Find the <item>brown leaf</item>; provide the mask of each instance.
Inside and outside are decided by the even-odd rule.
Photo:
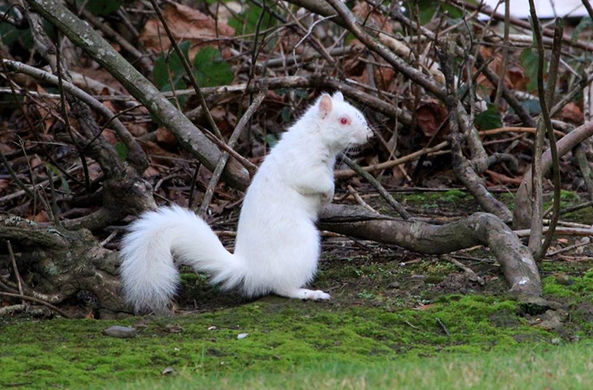
[[[486,173],[491,177],[493,182],[499,184],[509,184],[520,185],[522,181],[522,178],[513,178],[497,172],[490,170],[486,170]]]
[[[504,85],[508,88],[518,90],[525,90],[528,80],[523,68],[515,56],[509,56],[505,74],[503,79]],[[492,59],[488,66],[489,69],[497,75],[500,76],[502,69],[503,56],[501,51],[494,52],[492,48],[482,46],[480,49],[480,53],[486,61]],[[486,77],[482,72],[475,81],[486,96],[494,91],[495,87]]]
[[[420,104],[416,112],[418,126],[424,134],[425,136],[430,137],[437,131],[439,127],[446,117],[447,115],[446,109],[435,99],[431,99]]]
[[[193,59],[198,50],[200,45],[208,41],[210,45],[217,37],[233,37],[235,32],[234,29],[226,24],[219,22],[217,26],[213,18],[185,5],[170,3],[163,9],[163,16],[174,37],[178,41],[190,41],[192,44],[189,51],[189,58]],[[139,38],[145,47],[156,50],[158,52],[167,50],[170,46],[170,42],[164,29],[157,17],[148,21],[144,26]]]
[[[102,135],[107,141],[109,143],[112,145],[114,145],[118,143],[117,137],[115,136],[114,132],[108,129],[104,129],[106,130],[103,130]]]
[[[150,166],[144,171],[142,176],[147,179],[158,176],[160,173],[157,169],[151,166]]]
[[[49,217],[46,211],[45,210],[41,210],[39,213],[33,216],[29,216],[26,218],[35,222],[49,222]]]
[[[0,193],[3,193],[5,189],[9,186],[9,180],[7,179],[0,179]]]
[[[160,127],[157,129],[157,133],[156,137],[158,142],[168,147],[173,147],[177,145],[177,140],[173,134],[170,130],[164,127]]]
[[[363,20],[365,20],[365,25],[370,25],[375,28],[379,29],[388,33],[391,34],[393,33],[393,28],[388,18],[383,13],[377,12],[376,8],[371,8],[371,5],[365,2],[358,2],[352,9],[353,13],[358,16]]]
[[[580,108],[576,103],[570,102],[563,107],[560,114],[562,120],[571,122],[577,124],[583,123],[584,118],[583,114]]]

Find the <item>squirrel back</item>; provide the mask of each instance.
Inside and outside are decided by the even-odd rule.
[[[324,93],[283,135],[259,168],[246,193],[240,215],[234,254],[228,252],[206,222],[192,212],[177,206],[161,208],[144,214],[130,226],[129,231],[122,241],[122,256],[121,274],[125,296],[137,311],[165,312],[176,291],[179,281],[178,272],[173,260],[173,256],[181,263],[210,274],[212,283],[220,283],[223,289],[238,288],[242,294],[249,297],[272,293],[293,298],[310,299],[328,299],[329,295],[321,291],[306,290],[300,287],[311,281],[316,271],[320,248],[319,233],[315,226],[317,214],[322,206],[334,197],[333,168],[337,154],[352,145],[362,144],[370,137],[371,133],[361,113],[345,101],[338,91],[332,97]]]

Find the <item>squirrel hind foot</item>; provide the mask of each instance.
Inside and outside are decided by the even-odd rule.
[[[295,289],[280,291],[275,292],[279,295],[286,297],[295,299],[308,300],[328,300],[332,297],[328,294],[321,290],[314,290],[304,289],[298,288],[300,289]]]

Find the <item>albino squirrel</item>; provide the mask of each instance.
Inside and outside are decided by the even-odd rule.
[[[190,265],[196,272],[201,271],[210,273],[212,283],[220,283],[223,289],[238,287],[243,296],[251,297],[272,293],[291,298],[319,300],[328,300],[330,295],[320,290],[310,290],[301,288],[311,281],[316,271],[320,248],[320,236],[315,224],[320,207],[332,200],[334,193],[333,170],[337,154],[350,146],[364,144],[373,134],[361,112],[345,101],[341,92],[332,95],[322,94],[303,116],[284,133],[259,168],[246,193],[240,213],[234,255],[228,252],[206,222],[192,212],[177,206],[165,207],[145,213],[129,227],[129,233],[122,239],[121,258],[121,273],[126,300],[138,311],[165,312],[176,291],[179,281],[178,272],[173,260],[173,254],[179,263]]]

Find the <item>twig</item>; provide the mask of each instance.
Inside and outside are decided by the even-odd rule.
[[[147,157],[132,135],[118,118],[121,113],[115,114],[108,108],[94,97],[66,80],[62,79],[62,88],[82,101],[106,118],[106,122],[103,126],[103,128],[111,124],[119,137],[129,150],[129,159],[140,170],[144,170],[148,165]],[[54,85],[59,85],[58,77],[47,72],[17,61],[2,59],[2,63],[6,68],[16,72],[23,73]],[[122,111],[126,113],[129,109]],[[98,137],[101,133],[100,133],[94,137]]]
[[[194,198],[194,193],[197,181],[198,171],[201,165],[199,162],[197,162],[192,177],[189,192],[188,205],[188,209],[192,209],[193,202]]]
[[[368,166],[362,168],[364,171],[369,172],[381,170],[389,168],[415,160],[419,158],[423,155],[435,152],[446,148],[450,144],[446,141],[444,141],[430,148],[424,148],[418,151],[409,154],[400,158]],[[353,170],[338,170],[333,173],[336,178],[345,178],[350,177],[356,175],[356,172]]]
[[[593,244],[590,242],[580,242],[557,250],[555,251],[549,252],[544,256],[547,257],[551,257],[559,254],[564,253],[583,246],[589,245]]]
[[[411,215],[406,211],[404,207],[400,205],[374,177],[364,170],[357,164],[344,154],[343,153],[341,157],[344,162],[358,174],[368,181],[372,185],[376,188],[379,193],[383,198],[394,210],[398,212],[403,219],[407,220],[411,218]]]
[[[548,87],[547,92],[544,86],[544,51],[542,39],[542,34],[536,12],[534,0],[529,0],[531,17],[539,56],[538,61],[538,75],[537,79],[539,98],[543,121],[549,142],[552,159],[554,189],[553,212],[549,230],[542,245],[540,229],[542,212],[541,183],[543,172],[541,150],[534,151],[533,179],[537,181],[534,191],[536,195],[531,227],[535,234],[529,241],[529,247],[534,253],[534,258],[537,262],[544,256],[551,242],[559,216],[560,200],[560,179],[559,160],[555,137],[551,120],[549,108],[553,101],[562,40],[563,26],[561,20],[557,22],[555,30],[552,57],[548,71]],[[537,136],[543,140],[543,136]]]
[[[560,210],[559,214],[562,215],[588,207],[593,206],[593,201],[587,201],[589,202],[581,203],[581,204],[565,208]]]
[[[451,256],[444,255],[442,257],[449,261],[464,271],[468,276],[470,280],[471,281],[476,282],[481,285],[484,285],[484,279],[479,276],[470,268],[466,266]]]
[[[0,316],[4,316],[18,312],[21,312],[26,310],[27,306],[26,304],[19,304],[15,305],[12,305],[0,308]]]
[[[47,203],[49,203],[51,215],[53,222],[57,227],[61,225],[59,218],[59,212],[57,204],[56,194],[54,186],[51,172],[50,168],[46,165],[45,167],[47,175],[49,180],[50,194],[51,200]]]
[[[447,95],[446,91],[437,83],[431,78],[426,76],[420,71],[410,66],[403,60],[395,54],[384,45],[370,36],[360,28],[355,17],[343,2],[339,0],[326,0],[337,12],[344,21],[345,27],[363,43],[370,49],[374,51],[378,54],[394,67],[394,69],[400,72],[436,96],[442,99]]]
[[[66,318],[72,318],[72,317],[60,309],[53,305],[40,299],[33,297],[28,296],[21,294],[16,294],[4,292],[0,292],[0,295],[9,297],[18,298],[34,302],[39,303],[53,310],[62,316]]]
[[[503,53],[499,80],[496,91],[494,102],[494,106],[499,106],[502,95],[503,89],[504,80],[508,61],[509,29],[510,25],[509,21],[510,17],[510,0],[504,0],[505,6],[504,36],[502,49]]]
[[[440,318],[436,317],[437,324],[439,325],[446,335],[448,337],[450,337],[450,334],[447,328],[443,322],[442,322]]]
[[[169,38],[170,42],[178,56],[193,87],[203,109],[209,124],[216,135],[220,139],[222,139],[222,135],[212,116],[205,99],[201,91],[194,74],[186,57],[179,47],[158,5],[155,0],[150,0],[151,3]]]
[[[10,258],[12,263],[13,269],[18,286],[18,290],[21,295],[23,295],[23,290],[20,273],[17,265],[12,246],[10,240],[6,240],[7,248],[8,246],[9,256]],[[23,303],[24,305],[24,300]]]
[[[6,158],[0,147],[0,159],[2,159],[2,161],[6,169],[17,185],[19,187],[32,199],[34,199],[34,195],[32,191],[24,184],[16,174],[12,168],[9,161]],[[0,201],[2,200],[1,198]]]
[[[585,229],[581,228],[573,228],[557,227],[554,231],[555,236],[556,235],[591,236],[593,237],[593,228],[589,228]],[[517,236],[522,237],[526,237],[532,234],[530,229],[520,229],[518,230],[513,230]],[[544,233],[548,232],[549,228],[546,226],[542,228]]]
[[[239,121],[232,134],[231,135],[227,144],[229,148],[233,148],[239,137],[255,112],[259,107],[263,101],[268,90],[264,88],[255,98]],[[213,172],[199,209],[199,214],[204,216],[213,196],[215,187],[219,180],[223,170],[228,160],[229,156],[228,152],[223,152]]]
[[[56,73],[58,82],[58,86],[60,94],[60,107],[63,121],[72,143],[76,149],[79,155],[83,169],[85,181],[84,180],[86,191],[90,192],[90,176],[86,159],[86,156],[79,142],[75,139],[73,131],[71,127],[66,105],[66,101],[63,84],[63,77],[61,55],[61,49],[60,44],[61,38],[61,34],[57,33],[56,52],[55,51],[56,58]]]
[[[349,193],[354,197],[358,204],[362,206],[366,209],[374,213],[377,213],[377,211],[371,207],[368,203],[365,202],[357,191],[350,185],[348,185],[347,188]]]

